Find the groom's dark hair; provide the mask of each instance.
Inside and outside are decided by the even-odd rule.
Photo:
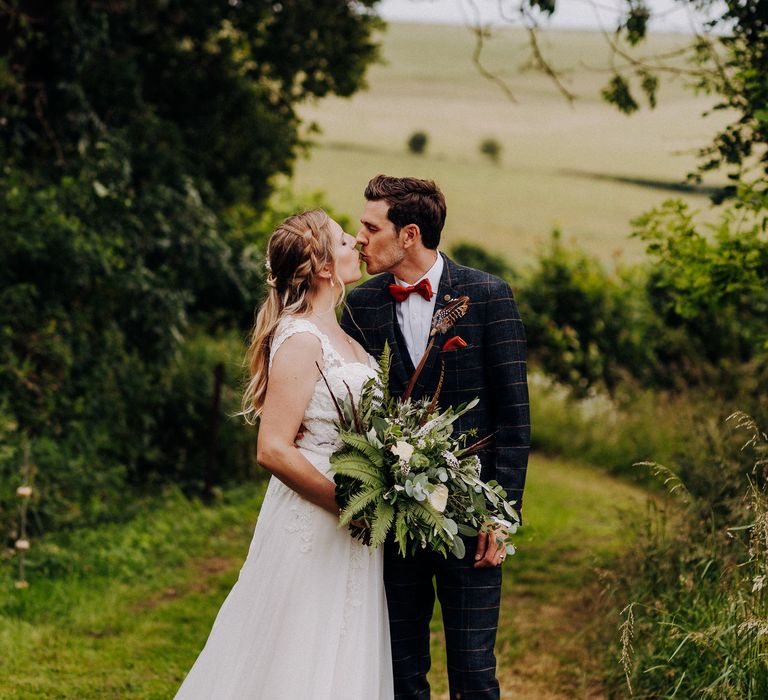
[[[418,225],[424,246],[431,249],[437,248],[446,217],[446,206],[445,199],[439,188],[433,181],[407,177],[400,178],[377,174],[368,184],[365,190],[365,198],[369,201],[383,200],[389,203],[388,218],[394,225],[397,232],[410,223]]]

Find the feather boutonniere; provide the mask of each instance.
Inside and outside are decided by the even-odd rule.
[[[402,397],[406,401],[411,395],[428,357],[433,347],[436,335],[445,333],[468,312],[470,298],[466,296],[461,296],[450,300],[443,308],[437,309],[433,315],[429,336],[430,340],[419,364],[413,374]]]

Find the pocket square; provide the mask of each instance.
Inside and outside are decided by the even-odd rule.
[[[463,340],[460,336],[454,336],[445,342],[442,348],[442,352],[450,351],[459,348],[467,347],[467,342]]]

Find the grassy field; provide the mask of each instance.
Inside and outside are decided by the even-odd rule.
[[[356,221],[361,210],[363,185],[377,172],[435,178],[446,193],[449,213],[445,231],[446,244],[469,238],[504,253],[512,260],[527,260],[554,227],[561,227],[566,239],[572,239],[607,261],[614,258],[635,259],[643,252],[638,242],[628,240],[631,218],[677,193],[674,188],[696,164],[695,149],[707,144],[725,115],[701,119],[701,114],[712,101],[686,90],[680,80],[662,83],[658,107],[627,118],[602,101],[598,91],[608,81],[606,44],[599,33],[548,32],[542,44],[556,65],[567,71],[566,81],[580,98],[570,107],[546,76],[523,68],[529,57],[525,33],[511,29],[500,30],[486,44],[484,59],[490,69],[505,79],[514,93],[514,103],[495,85],[480,76],[472,63],[473,36],[464,26],[391,24],[383,37],[383,63],[369,70],[369,89],[349,99],[329,98],[303,108],[302,116],[323,129],[309,157],[298,162],[292,184],[299,190],[325,190],[329,203]],[[406,150],[407,137],[417,129],[429,133],[427,154],[415,157]],[[478,143],[488,136],[502,144],[501,162],[496,165],[479,154]],[[678,35],[656,36],[646,52],[671,50],[682,42]],[[706,195],[689,194],[683,197],[705,211],[710,207]]]
[[[168,700],[173,694],[202,647],[218,609],[235,580],[247,551],[264,488],[262,484],[231,491],[216,507],[206,508],[173,494],[132,522],[37,545],[29,590],[14,590],[9,562],[0,573],[0,694],[3,700],[116,699]],[[527,526],[518,534],[519,553],[505,564],[504,601],[498,644],[499,670],[505,696],[540,700],[600,697],[600,673],[583,642],[596,620],[584,618],[583,593],[595,591],[594,569],[609,560],[630,537],[620,513],[637,511],[645,498],[641,491],[573,463],[533,458],[527,490]],[[436,616],[433,640],[435,697],[445,697],[446,688],[441,626]],[[613,628],[615,620],[597,622]]]

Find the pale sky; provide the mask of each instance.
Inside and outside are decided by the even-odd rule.
[[[500,5],[510,15],[514,16],[519,0],[382,0],[375,9],[385,20],[421,22],[477,24],[475,10],[479,13],[482,24],[503,24],[499,10]],[[579,29],[598,29],[602,27],[609,30],[615,29],[621,8],[627,7],[623,0],[558,0],[556,12],[550,21],[541,20],[542,26]],[[691,15],[690,2],[678,0],[645,0],[655,18],[650,27],[656,31],[663,31],[691,33],[692,26],[701,25],[701,16]]]

